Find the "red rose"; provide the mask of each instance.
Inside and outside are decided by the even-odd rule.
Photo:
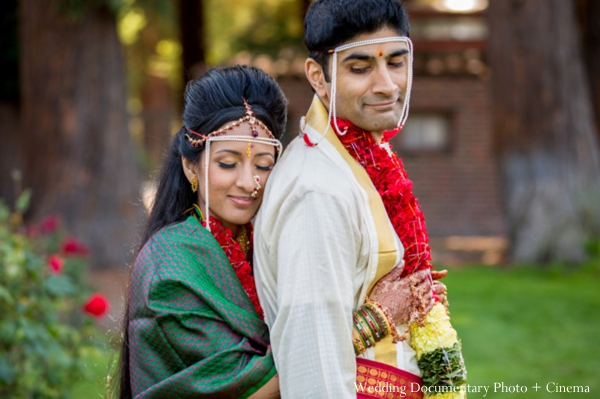
[[[59,274],[61,273],[64,266],[64,260],[59,256],[55,254],[48,256],[48,265],[50,269],[51,272],[55,274]]]
[[[88,301],[84,304],[83,310],[87,313],[95,317],[101,317],[107,312],[109,308],[109,304],[107,299],[103,295],[98,293],[94,293],[89,297]]]
[[[40,228],[43,234],[51,233],[57,230],[59,225],[59,218],[56,216],[49,216],[45,218],[44,218],[40,224]]]
[[[81,242],[72,237],[68,237],[63,241],[62,246],[62,252],[66,255],[79,255],[84,256],[89,253],[89,249]]]

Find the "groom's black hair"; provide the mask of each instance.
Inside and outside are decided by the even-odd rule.
[[[304,40],[309,53],[309,57],[315,60],[323,69],[327,81],[329,81],[328,71],[329,55],[328,51],[360,34],[376,32],[380,29],[388,27],[396,31],[399,36],[409,36],[409,25],[407,13],[401,0],[316,0],[310,5],[304,20],[304,27],[305,33]]]

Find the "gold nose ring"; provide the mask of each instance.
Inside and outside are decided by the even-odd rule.
[[[257,174],[253,176],[256,186],[252,192],[251,195],[252,198],[256,198],[258,196],[259,192],[262,187],[260,184],[260,178]]]

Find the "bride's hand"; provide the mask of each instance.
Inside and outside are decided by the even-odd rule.
[[[429,277],[430,270],[421,270],[403,278],[399,278],[403,267],[396,267],[385,276],[378,281],[369,295],[369,299],[377,302],[384,308],[394,324],[402,324],[408,321],[414,308],[413,300],[414,302],[413,290],[423,298],[424,303],[428,304],[427,312],[433,305],[432,286]]]
[[[447,275],[447,270],[437,271],[432,270],[431,273],[433,281],[432,287],[434,291],[438,297],[441,303],[447,306],[448,305],[447,298],[447,289],[444,283],[440,282],[439,280]]]

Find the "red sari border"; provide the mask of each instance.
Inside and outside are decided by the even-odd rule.
[[[422,382],[421,378],[411,373],[380,362],[362,358],[357,358],[357,374],[356,381],[357,399],[385,398],[386,399],[423,399],[423,394],[421,390]]]

